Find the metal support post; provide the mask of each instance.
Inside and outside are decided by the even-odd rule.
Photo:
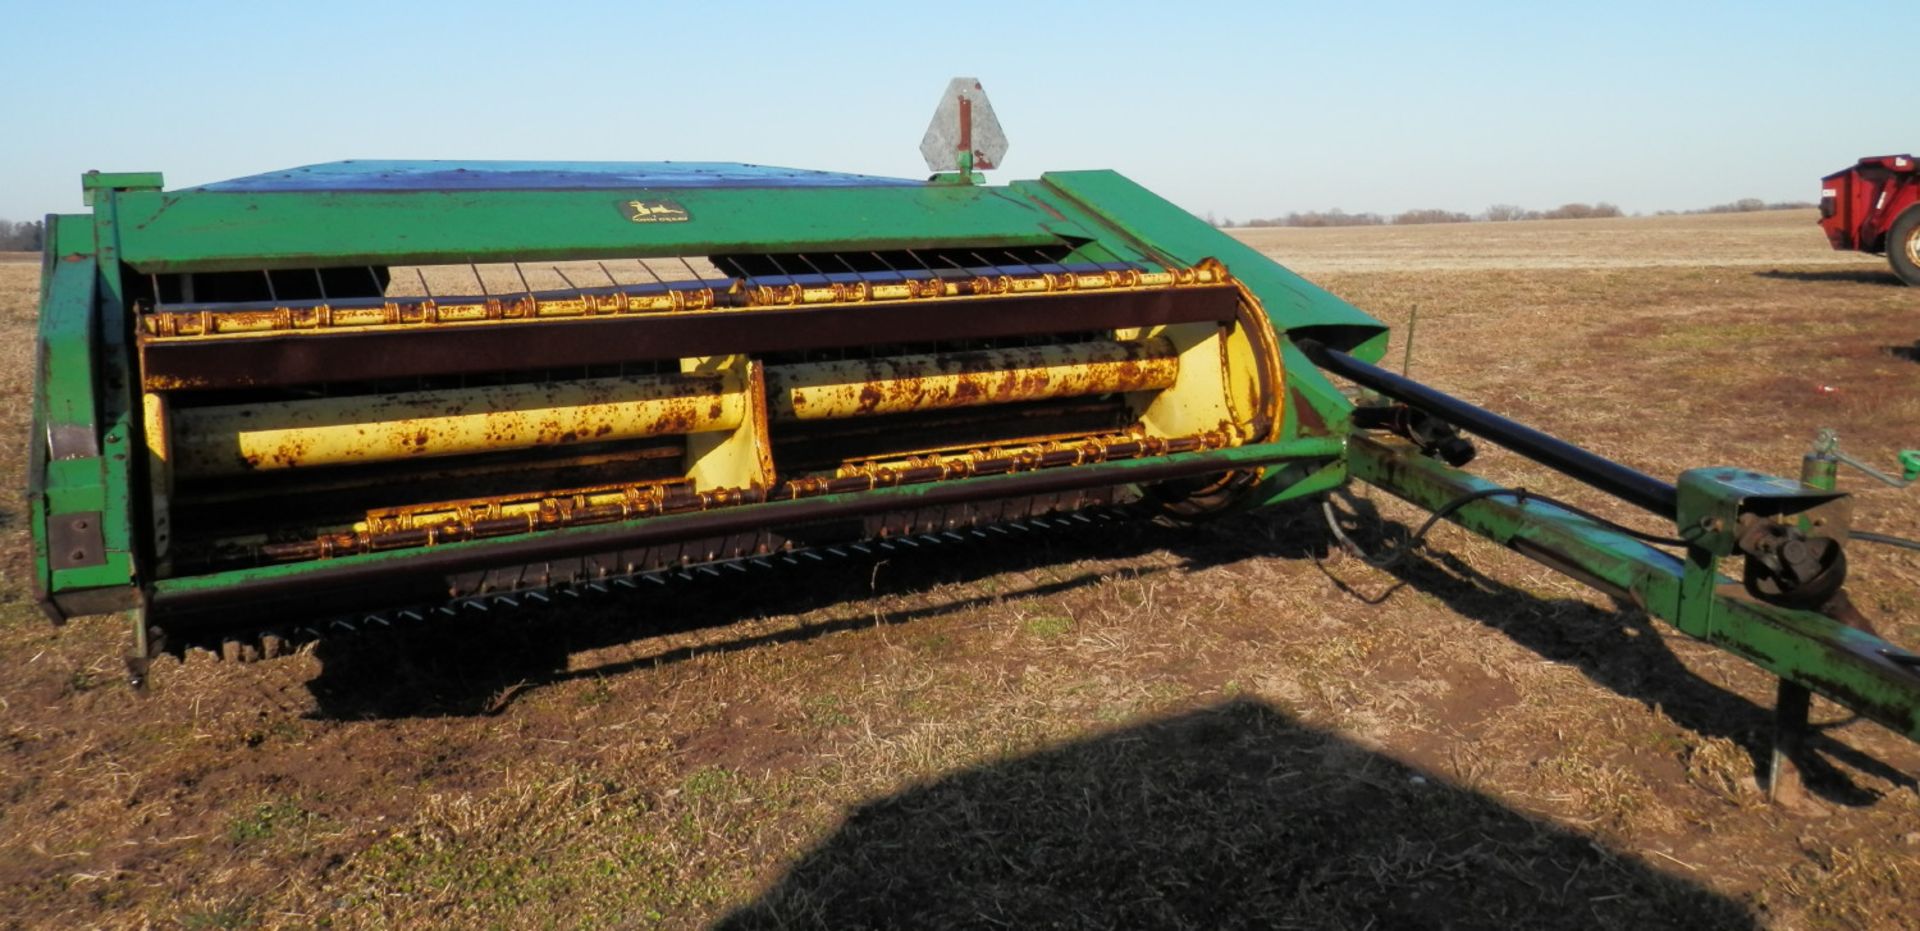
[[[1772,748],[1766,776],[1767,797],[1771,801],[1797,801],[1803,797],[1800,760],[1808,730],[1812,693],[1806,686],[1781,678],[1777,690]]]

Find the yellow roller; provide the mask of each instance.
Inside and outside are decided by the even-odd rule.
[[[261,405],[178,408],[172,410],[173,466],[178,476],[229,475],[250,472],[479,453],[544,446],[733,430],[741,423],[748,402],[742,382],[733,372],[607,378],[538,385],[517,385],[308,400]]]
[[[778,421],[819,420],[903,413],[1092,395],[1157,390],[1173,385],[1178,375],[1178,351],[1167,339],[1151,338],[1139,340],[1105,341],[869,359],[802,363],[768,368],[769,414]]]

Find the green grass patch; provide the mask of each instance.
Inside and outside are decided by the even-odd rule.
[[[309,814],[287,800],[276,800],[258,804],[246,811],[231,818],[228,823],[226,833],[229,839],[237,844],[255,843],[268,840],[287,831],[304,828]]]
[[[808,719],[817,726],[828,728],[845,726],[853,723],[853,718],[843,709],[841,699],[835,694],[828,693],[811,696],[804,701]]]

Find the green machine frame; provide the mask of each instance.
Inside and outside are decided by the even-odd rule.
[[[543,553],[714,532],[699,516],[650,521],[647,528],[590,528],[512,538],[182,577],[156,577],[145,552],[139,414],[140,369],[126,281],[149,275],[350,266],[682,256],[703,254],[1069,245],[1073,260],[1196,263],[1211,257],[1244,268],[1237,280],[1262,299],[1278,330],[1300,330],[1374,356],[1384,347],[1384,327],[1365,315],[1113,172],[1070,172],[994,188],[951,175],[914,183],[730,165],[740,177],[704,186],[662,187],[649,175],[630,187],[623,174],[598,189],[580,189],[578,177],[614,174],[601,165],[560,166],[571,183],[559,189],[512,189],[534,169],[494,170],[511,179],[460,191],[365,184],[393,167],[376,163],[352,173],[282,186],[268,180],[165,193],[158,174],[88,174],[84,181],[93,216],[51,216],[45,276],[32,483],[36,578],[52,615],[253,602],[264,594],[312,591],[379,580],[428,579],[439,573]],[[1075,478],[1020,476],[970,480],[971,491],[908,487],[826,497],[805,506],[769,503],[739,521],[785,522],[784,510],[816,514],[851,508],[911,507],[927,497],[991,497],[1040,486],[1111,484],[1243,468],[1266,469],[1256,497],[1264,504],[1323,491],[1345,480],[1340,434],[1347,401],[1290,345],[1283,346],[1288,404],[1275,439],[1229,450],[1134,460],[1075,470]],[[640,223],[619,208],[635,201],[672,203],[686,221]],[[621,165],[627,173],[657,166]]]

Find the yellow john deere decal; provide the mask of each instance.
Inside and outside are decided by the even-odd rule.
[[[670,200],[648,200],[634,199],[619,202],[619,208],[631,222],[641,223],[685,222],[691,218],[688,212],[682,205]]]

